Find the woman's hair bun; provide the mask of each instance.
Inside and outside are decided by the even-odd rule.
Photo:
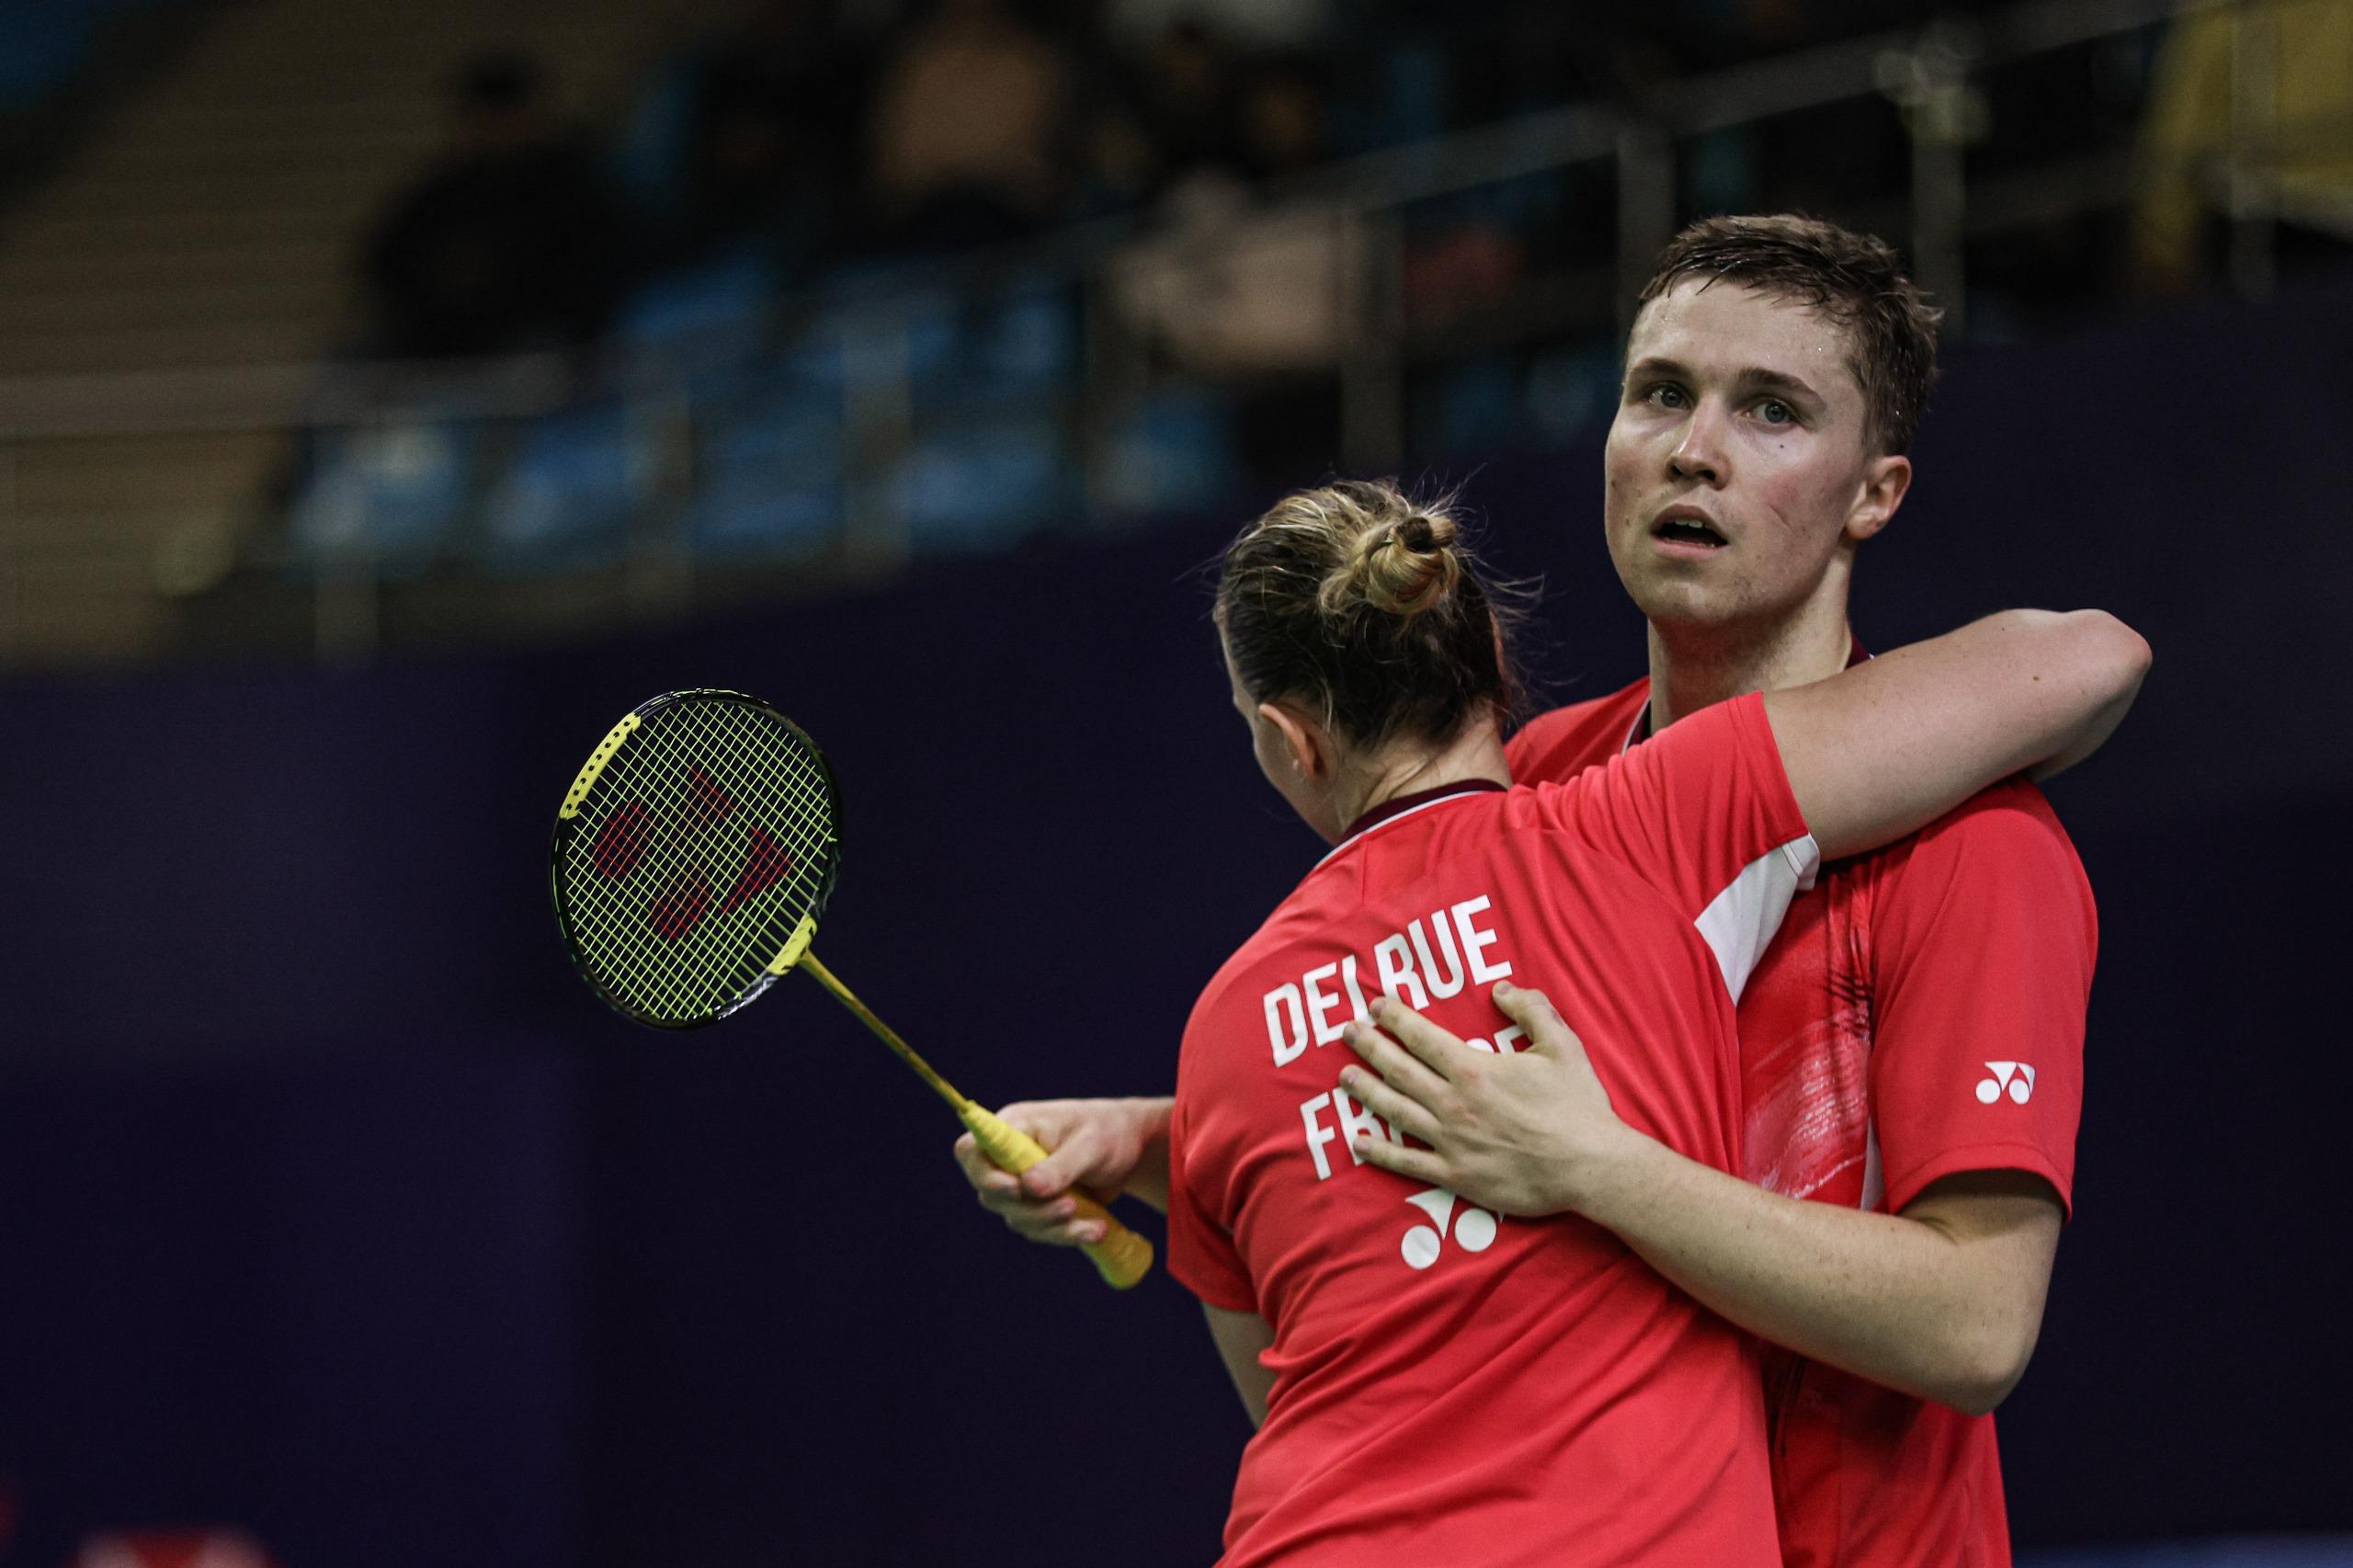
[[[1324,588],[1326,612],[1338,613],[1354,601],[1386,614],[1410,619],[1442,603],[1459,585],[1464,566],[1455,546],[1457,531],[1454,522],[1443,513],[1418,509],[1377,522],[1357,534]]]
[[[1247,692],[1262,702],[1285,698],[1313,702],[1354,743],[1373,746],[1400,733],[1439,741],[1456,735],[1474,713],[1507,714],[1519,689],[1501,639],[1512,612],[1495,602],[1448,498],[1416,502],[1392,481],[1338,481],[1289,495],[1241,531],[1221,562],[1216,616],[1234,671]]]

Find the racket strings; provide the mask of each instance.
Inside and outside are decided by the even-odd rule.
[[[761,722],[752,710],[708,701],[672,710],[658,736],[660,744],[642,759],[649,769],[660,769],[673,801],[657,850],[656,892],[643,922],[660,940],[676,944],[676,962],[683,970],[721,976],[731,991],[752,982],[813,903],[829,826],[822,789],[812,791],[813,775],[800,767],[786,734]],[[787,857],[786,897],[777,912],[775,940],[747,950],[731,937],[730,922],[708,918],[734,901],[740,908],[757,880],[754,833],[781,827]],[[775,801],[785,812],[728,831],[747,801]],[[640,951],[659,956],[662,948],[641,941]],[[731,855],[743,857],[729,881]],[[706,906],[714,898],[722,903],[716,913]]]
[[[742,998],[760,983],[765,962],[814,901],[819,835],[801,826],[799,816],[736,821],[751,785],[760,797],[776,798],[773,783],[763,786],[751,744],[718,717],[688,710],[675,714],[655,744],[640,750],[631,769],[616,778],[617,812],[652,812],[653,827],[641,820],[621,823],[622,853],[638,855],[631,874],[618,875],[612,856],[585,884],[599,898],[598,917],[621,938],[608,945],[622,980],[668,1017],[705,1017]],[[776,900],[759,898],[761,881],[775,872],[778,839],[771,832],[764,843],[755,834],[782,825],[786,874]],[[738,915],[745,906],[773,904],[773,915],[746,932]],[[638,835],[659,834],[637,851]]]
[[[613,999],[635,1013],[673,1022],[705,1021],[745,1002],[773,978],[765,971],[804,916],[814,913],[829,882],[835,840],[831,787],[814,754],[790,726],[764,709],[719,699],[673,703],[652,713],[597,778],[559,859],[559,875],[583,965]]]

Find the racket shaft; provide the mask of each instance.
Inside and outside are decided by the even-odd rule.
[[[796,966],[806,970],[954,1108],[985,1154],[1002,1168],[1017,1176],[1047,1157],[1048,1151],[1032,1138],[958,1092],[824,967],[813,951],[803,951]],[[1122,1223],[1103,1206],[1081,1193],[1072,1193],[1077,1217],[1105,1223],[1104,1239],[1083,1248],[1108,1284],[1118,1290],[1132,1286],[1148,1273],[1154,1253],[1149,1241]]]
[[[1149,1240],[1124,1225],[1103,1206],[1075,1189],[1070,1195],[1078,1219],[1102,1221],[1105,1226],[1104,1239],[1082,1247],[1107,1283],[1116,1289],[1127,1289],[1141,1280],[1150,1269],[1154,1252]],[[1048,1157],[1048,1151],[1029,1136],[984,1108],[968,1101],[958,1113],[983,1153],[1001,1168],[1017,1176]]]
[[[796,966],[806,971],[945,1100],[961,1114],[972,1103],[942,1077],[819,961],[813,950],[801,953]]]

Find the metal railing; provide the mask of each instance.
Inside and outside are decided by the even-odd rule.
[[[1679,147],[1697,138],[1853,99],[1892,99],[1909,142],[1908,190],[1892,222],[1905,229],[1916,278],[1947,308],[1948,331],[1966,331],[1968,241],[2012,222],[2123,204],[2131,153],[2117,148],[2062,161],[2062,169],[1972,182],[1966,153],[1985,126],[1980,82],[2005,64],[2160,26],[2190,11],[2233,8],[2242,28],[2260,28],[2260,15],[2219,0],[2034,0],[1988,17],[1865,37],[1678,81],[1636,104],[1577,104],[1333,164],[1264,195],[1250,221],[1300,220],[1331,224],[1332,292],[1343,325],[1333,366],[1339,391],[1339,458],[1351,470],[1391,470],[1406,455],[1408,370],[1416,354],[1402,294],[1408,215],[1424,204],[1582,167],[1608,173],[1615,186],[1615,239],[1575,308],[1552,312],[1544,328],[1616,326],[1681,214]],[[17,455],[39,443],[86,437],[356,429],[426,417],[517,422],[562,406],[581,390],[576,369],[554,359],[522,358],[451,372],[415,367],[308,365],[0,381],[0,662],[38,660],[20,631],[30,577],[16,483]],[[1037,246],[962,259],[779,302],[779,327],[823,317],[849,335],[841,415],[851,499],[840,546],[824,570],[851,575],[894,570],[907,556],[906,529],[878,478],[916,437],[918,425],[910,377],[911,301],[987,291],[1009,272],[1063,280],[1083,301],[1083,381],[1072,441],[1091,498],[1110,493],[1105,422],[1156,377],[1150,347],[1118,307],[1115,269],[1156,234],[1142,216],[1080,224]],[[2225,162],[2234,282],[2256,294],[2269,285],[2272,215],[2263,172],[2277,130],[2252,107],[2269,86],[2252,64],[2238,71],[2232,153]],[[361,527],[351,550],[318,559],[310,581],[309,641],[323,658],[363,658],[382,640],[383,584]],[[686,369],[657,358],[611,362],[597,382],[628,400],[670,479],[665,516],[690,483],[697,408]],[[643,528],[592,613],[671,617],[710,589],[674,541]],[[235,538],[173,541],[176,592],[198,587],[225,560],[268,567],[271,520],[256,509]]]

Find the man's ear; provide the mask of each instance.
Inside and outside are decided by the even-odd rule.
[[[1310,781],[1328,778],[1335,761],[1334,750],[1321,723],[1289,703],[1270,702],[1258,704],[1256,714],[1279,733],[1283,753],[1297,776]]]
[[[1891,521],[1908,491],[1913,469],[1907,456],[1883,455],[1870,461],[1843,528],[1845,539],[1857,543],[1873,537]]]

